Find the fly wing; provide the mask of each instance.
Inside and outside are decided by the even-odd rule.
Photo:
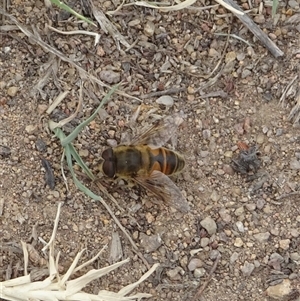
[[[155,149],[163,146],[168,141],[176,136],[176,132],[178,127],[183,121],[181,114],[173,116],[169,116],[157,121],[154,125],[144,131],[140,134],[135,136],[131,139],[127,137],[123,140],[125,145],[142,145],[146,144],[150,147]]]
[[[134,181],[160,198],[168,204],[183,213],[187,213],[190,209],[188,202],[182,194],[180,190],[169,177],[159,171],[153,171],[150,177],[147,178],[139,177],[134,178]]]

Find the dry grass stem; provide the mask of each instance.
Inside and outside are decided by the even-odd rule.
[[[199,11],[208,10],[212,8],[216,9],[217,7],[218,9],[219,4],[214,4],[216,5],[212,5],[200,7],[190,6],[191,7],[186,7],[186,9],[190,10]]]
[[[63,151],[60,162],[61,169],[61,173],[64,181],[65,187],[66,185],[66,189],[69,193],[69,188],[67,178],[65,174],[64,169],[65,153],[65,149],[63,149]]]
[[[243,14],[236,13],[235,11],[231,10],[234,14],[257,38],[272,54],[275,58],[277,58],[283,56],[284,54],[277,46],[268,36],[267,34],[260,29],[248,15],[243,13]],[[230,6],[236,10],[240,12],[244,12],[243,11],[233,0],[225,0],[221,2],[221,0],[215,0],[221,4],[225,3]]]
[[[30,93],[33,97],[35,94],[37,90],[44,101],[45,100],[46,100],[48,96],[43,90],[44,86],[48,83],[50,75],[53,74],[53,77],[55,80],[58,69],[58,65],[56,56],[52,54],[50,54],[48,62],[44,63],[40,68],[40,70],[43,70],[44,74],[40,77],[38,81],[33,88],[31,93]]]
[[[95,38],[95,40],[94,45],[96,46],[99,42],[101,35],[95,32],[86,31],[82,30],[69,31],[65,32],[66,31],[61,31],[49,25],[47,25],[47,28],[51,29],[51,30],[64,35],[87,35],[94,36]]]
[[[182,2],[175,5],[165,6],[161,6],[157,5],[158,3],[143,1],[138,1],[133,3],[129,3],[122,6],[124,6],[135,5],[145,7],[156,9],[158,9],[164,12],[174,11],[181,10],[185,8],[199,10],[205,10],[212,7],[215,7],[216,5],[209,6],[201,8],[197,7],[190,7],[197,1],[195,0],[187,0]],[[224,7],[235,14],[240,15],[244,15],[244,12],[238,10],[233,7],[225,2],[221,0],[216,0],[216,2],[217,2]],[[113,13],[115,12],[111,12],[109,13]]]
[[[155,5],[159,3],[157,1],[154,5],[153,3],[155,2],[139,1],[133,3],[125,4],[124,6],[134,5],[151,8],[158,9],[164,12],[174,11],[183,9],[190,6],[194,4],[197,0],[187,0],[175,5],[165,6],[161,6]]]
[[[236,15],[243,16],[244,14],[245,13],[235,8],[229,4],[221,0],[214,0],[224,7]]]
[[[3,25],[1,26],[0,27],[0,31],[5,32],[18,30],[18,27],[15,25]]]
[[[82,107],[83,100],[82,89],[82,84],[81,84],[79,92],[79,99],[78,104],[76,108],[75,112],[68,117],[62,120],[57,123],[51,120],[49,120],[49,128],[52,130],[59,127],[60,128],[64,126],[66,124],[72,121],[77,115]],[[69,92],[70,91],[65,91],[58,96],[47,110],[46,112],[49,114],[56,108],[56,106],[60,104],[62,100],[66,97]]]
[[[52,235],[49,241],[44,247],[42,250],[44,253],[51,245],[52,244],[53,244],[56,234],[58,226],[59,218],[62,204],[61,201],[58,205],[58,207],[56,217],[54,223],[54,227],[52,233]]]
[[[69,91],[64,91],[66,92],[63,92],[59,94],[48,108],[46,111],[47,114],[51,114],[56,107],[64,100],[67,95],[68,95]]]
[[[172,87],[172,88],[162,91],[150,92],[152,93],[142,95],[141,97],[142,99],[146,99],[154,97],[159,97],[165,95],[170,95],[179,93],[184,91],[188,88],[184,87]]]
[[[26,245],[27,244],[23,241],[21,241],[22,248],[24,256],[24,274],[25,276],[28,275],[28,253]]]
[[[194,301],[199,300],[199,299],[212,278],[213,274],[215,271],[217,267],[218,263],[221,258],[220,254],[216,259],[211,269],[206,281],[203,284],[200,288],[199,290],[193,298],[192,300]]]
[[[107,11],[106,14],[110,15],[114,15],[115,14],[122,9],[123,6],[125,2],[125,0],[123,0],[121,4],[118,6],[116,10],[112,11]]]
[[[300,111],[299,113],[300,107],[300,91],[298,91],[295,98],[296,98],[296,103],[295,105],[290,112],[288,118],[289,121],[294,120],[293,124],[298,124],[298,123],[300,119]]]
[[[298,77],[298,74],[294,76],[294,77],[289,83],[284,90],[280,98],[279,102],[283,107],[284,103],[284,102],[286,98],[286,96],[289,90],[294,83]]]
[[[150,267],[147,261],[140,251],[139,253],[138,247],[132,239],[130,235],[122,225],[109,206],[104,200],[102,197],[99,201],[101,202],[101,203],[106,209],[114,220],[120,229],[125,235],[131,244],[133,248],[133,250],[140,258],[146,266],[149,270],[150,268]],[[103,193],[116,204],[118,203],[117,202],[112,195],[109,194],[103,185],[102,186],[99,182],[99,180],[96,184]],[[118,205],[117,205],[119,209],[120,208],[123,212],[123,209]]]
[[[130,45],[126,40],[121,34],[118,30],[115,25],[111,23],[104,13],[96,8],[93,3],[92,0],[88,0],[90,5],[94,16],[97,21],[102,29],[105,33],[109,33],[116,42],[118,41],[119,42],[122,44],[127,48],[131,47],[130,46]],[[120,47],[118,47],[119,49],[120,51]]]
[[[68,63],[77,69],[81,77],[88,79],[98,84],[103,87],[105,87],[111,89],[111,86],[103,82],[96,77],[90,74],[85,70],[81,67],[79,66],[72,60],[67,57],[61,52],[56,49],[45,42],[37,35],[36,30],[34,35],[32,32],[31,32],[17,20],[17,19],[0,8],[0,13],[9,18],[12,22],[16,24],[21,31],[29,38],[48,52],[52,53],[63,61]],[[138,98],[130,95],[122,91],[118,90],[114,92],[122,96],[136,100],[140,102],[143,102]],[[125,46],[127,47],[131,46],[129,44]],[[103,92],[104,96],[106,93]]]
[[[228,36],[234,38],[243,42],[247,45],[250,46],[254,46],[251,43],[238,36],[234,34],[218,33],[214,33],[214,35],[219,36]]]
[[[97,295],[87,293],[81,290],[94,280],[104,276],[122,265],[129,262],[129,258],[101,269],[93,269],[81,276],[70,280],[71,275],[74,277],[74,273],[82,269],[96,260],[103,250],[103,249],[95,256],[90,260],[81,265],[76,268],[84,250],[78,253],[67,271],[63,276],[59,274],[58,260],[60,253],[54,259],[54,249],[55,237],[57,230],[62,203],[59,203],[57,213],[51,238],[49,242],[42,250],[49,249],[49,258],[48,267],[49,273],[45,273],[43,269],[41,274],[36,270],[29,275],[27,274],[28,260],[29,256],[27,250],[26,243],[22,242],[24,257],[24,270],[25,276],[20,277],[2,282],[0,282],[0,296],[1,300],[16,301],[26,300],[45,301],[71,300],[112,301],[139,300],[143,298],[151,297],[151,295],[146,293],[137,293],[131,296],[127,296],[138,285],[149,277],[157,268],[160,264],[154,264],[148,272],[146,273],[137,281],[124,287],[116,293],[104,290],[100,290]],[[46,279],[39,281],[33,279],[40,279],[40,275],[49,275]]]
[[[282,200],[282,199],[297,195],[297,196],[300,195],[300,191],[293,191],[293,192],[285,194],[279,195],[281,196],[276,197],[276,200]],[[280,202],[277,204],[281,205],[282,203]]]

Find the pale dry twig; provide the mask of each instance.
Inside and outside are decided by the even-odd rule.
[[[76,268],[79,260],[84,250],[78,253],[72,264],[64,275],[60,275],[58,266],[59,252],[56,259],[54,257],[54,249],[55,237],[59,220],[61,206],[61,202],[58,208],[51,240],[44,248],[44,250],[49,249],[49,261],[48,265],[49,273],[47,278],[41,281],[35,280],[38,278],[30,274],[26,275],[28,260],[28,252],[24,242],[23,247],[25,266],[25,276],[15,278],[0,283],[0,296],[1,300],[16,301],[27,300],[44,301],[73,300],[108,301],[118,301],[139,300],[143,298],[151,297],[151,295],[146,293],[137,293],[131,296],[127,296],[134,288],[149,277],[157,268],[160,264],[154,264],[149,271],[142,276],[139,280],[120,289],[117,293],[101,289],[97,295],[86,293],[82,289],[95,279],[102,277],[124,264],[129,262],[129,258],[101,269],[93,269],[82,275],[76,278],[75,272],[81,269],[98,258],[101,253],[101,251],[89,261]]]

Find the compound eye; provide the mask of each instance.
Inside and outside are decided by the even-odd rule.
[[[112,178],[114,177],[115,173],[115,165],[113,161],[104,161],[102,167],[103,172],[107,177]]]
[[[107,161],[113,160],[113,156],[114,157],[112,148],[107,148],[109,149],[104,150],[102,154],[102,158]]]

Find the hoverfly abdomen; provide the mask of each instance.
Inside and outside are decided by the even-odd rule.
[[[185,165],[185,161],[182,156],[175,152],[171,150],[161,147],[159,148],[150,150],[151,164],[151,171],[156,170],[161,172],[166,175],[171,175],[179,172],[183,169]]]

